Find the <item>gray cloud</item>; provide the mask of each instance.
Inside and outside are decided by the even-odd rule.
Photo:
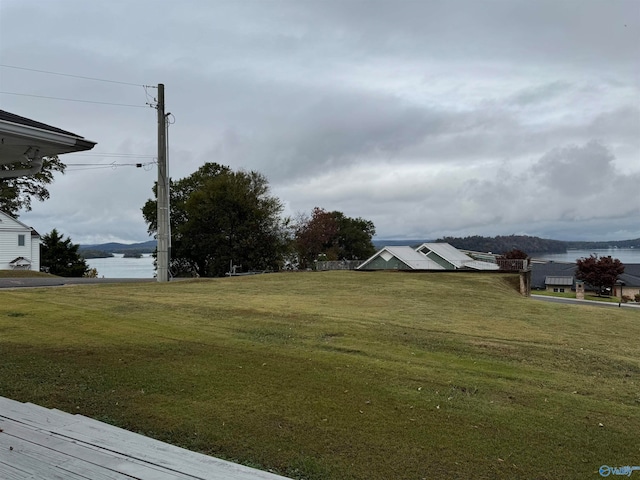
[[[594,0],[590,2],[437,0],[414,2],[367,0],[304,2],[289,0],[110,1],[108,6],[80,0],[3,0],[0,6],[0,63],[142,84],[166,84],[167,107],[176,118],[170,130],[171,176],[184,178],[208,160],[264,173],[291,214],[319,206],[374,220],[380,236],[436,238],[441,235],[522,233],[561,238],[591,238],[640,236],[637,192],[640,144],[640,14],[635,0]],[[112,170],[71,171],[51,187],[51,199],[21,218],[46,232],[55,226],[80,242],[104,239],[142,240],[147,233],[139,210],[150,195],[156,172],[122,167]],[[64,128],[98,142],[94,154],[156,155],[155,110],[1,95],[3,109]],[[141,86],[96,82],[0,67],[0,90],[143,106],[151,100]],[[114,157],[68,155],[67,163],[111,163]],[[618,210],[611,207],[622,197],[627,199]]]

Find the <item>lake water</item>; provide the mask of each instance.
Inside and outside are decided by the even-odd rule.
[[[149,254],[144,255],[140,258],[123,258],[123,254],[114,254],[114,257],[106,258],[88,259],[87,262],[90,268],[96,268],[98,272],[98,277],[111,278],[154,278],[155,274],[154,262],[154,258]],[[564,262],[575,263],[578,258],[589,257],[593,252],[601,256],[611,256],[618,259],[624,264],[640,264],[640,249],[597,249],[595,250],[570,250],[565,253],[555,254],[537,254],[532,256],[536,259],[549,260],[560,262]]]
[[[87,259],[86,262],[90,268],[96,268],[98,272],[98,277],[109,278],[153,278],[155,273],[154,263],[154,259],[151,254],[146,254],[139,258],[124,258],[122,254],[114,254],[114,257],[104,258]]]
[[[600,257],[607,256],[618,259],[624,264],[640,264],[640,249],[623,248],[613,249],[573,250],[569,250],[565,253],[553,254],[534,254],[531,256],[535,259],[548,260],[559,262],[564,262],[575,263],[580,258],[586,258],[595,253]]]

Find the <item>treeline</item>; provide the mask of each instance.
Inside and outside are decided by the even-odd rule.
[[[640,238],[630,240],[612,241],[593,242],[581,241],[572,241],[564,242],[567,248],[574,249],[607,249],[612,247],[623,248],[640,248]]]
[[[81,257],[85,259],[107,258],[114,257],[113,253],[108,252],[103,250],[91,249],[83,249],[79,248],[78,252]]]
[[[444,237],[435,241],[440,242],[446,242],[459,249],[476,251],[481,252],[490,252],[498,254],[502,254],[517,249],[529,254],[536,253],[565,253],[567,248],[567,242],[555,240],[545,239],[533,236],[519,235],[512,235],[508,236],[498,236],[494,237],[472,236],[462,238],[454,237]]]

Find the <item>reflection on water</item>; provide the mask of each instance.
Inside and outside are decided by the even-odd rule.
[[[98,277],[109,278],[153,278],[155,273],[154,263],[154,259],[151,254],[146,254],[139,258],[126,258],[121,254],[114,254],[114,257],[104,258],[88,259],[87,262],[90,268],[96,268],[98,272]]]
[[[550,260],[560,262],[564,262],[575,263],[580,258],[585,258],[595,253],[600,257],[607,256],[619,259],[622,263],[633,264],[640,264],[640,249],[621,248],[613,249],[575,250],[569,250],[565,253],[555,254],[534,254],[531,256],[535,259]]]

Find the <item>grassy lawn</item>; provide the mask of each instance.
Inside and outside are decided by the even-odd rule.
[[[557,292],[552,292],[545,290],[532,290],[532,295],[538,295],[555,297],[575,299],[576,297],[575,292],[565,292],[561,293]],[[611,303],[619,303],[620,300],[619,297],[611,296],[600,296],[593,294],[586,293],[584,297],[585,300],[597,301]]]
[[[507,275],[328,272],[279,274],[157,284],[98,285],[57,288],[0,291],[0,395],[89,416],[181,446],[297,478],[314,479],[390,479],[599,478],[599,466],[640,465],[640,311],[545,303],[522,297],[515,291],[516,277]]]
[[[42,277],[56,277],[47,273],[33,271],[31,270],[0,270],[0,278],[19,278]]]

